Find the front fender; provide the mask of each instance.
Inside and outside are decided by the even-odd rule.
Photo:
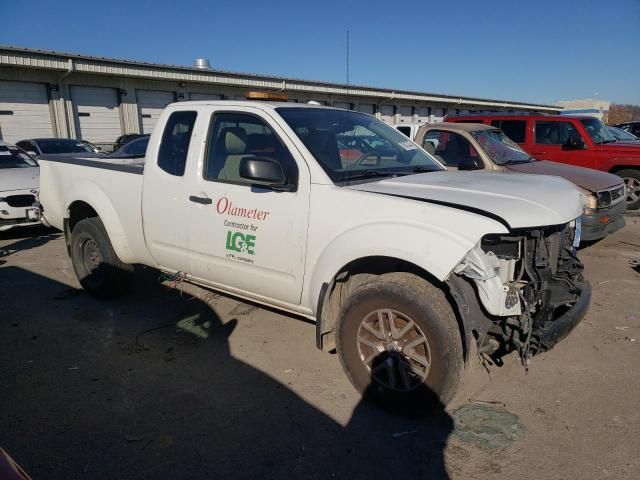
[[[507,233],[506,227],[496,221],[488,218],[480,220],[476,218],[473,235],[467,230],[464,235],[457,234],[453,230],[419,222],[401,221],[394,222],[387,220],[353,226],[332,239],[319,254],[307,289],[307,304],[316,309],[323,283],[330,283],[339,272],[349,263],[363,258],[378,256],[389,257],[408,262],[417,266],[428,272],[440,281],[444,281],[455,267],[486,233]],[[470,214],[461,212],[463,217]]]
[[[107,232],[112,245],[119,259],[125,263],[135,263],[135,258],[131,248],[120,218],[117,212],[108,196],[99,185],[87,180],[82,180],[73,184],[71,190],[65,193],[65,201],[66,209],[65,218],[69,218],[69,209],[72,203],[80,201],[86,203],[94,209],[100,218]]]

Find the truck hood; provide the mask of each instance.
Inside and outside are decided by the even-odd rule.
[[[475,172],[454,172],[441,171],[412,175],[349,186],[344,188],[429,202],[472,211],[492,217],[498,217],[511,228],[525,228],[563,224],[573,220],[582,214],[582,205],[579,192],[575,186],[563,178],[547,176],[518,174],[514,173],[507,176],[493,173]]]
[[[583,188],[592,192],[603,190],[622,184],[622,179],[615,175],[608,173],[582,167],[568,165],[550,161],[534,161],[527,163],[503,165],[510,171],[523,173],[545,175],[552,175],[564,178],[569,181]]]
[[[39,183],[39,167],[27,167],[23,168],[12,168],[0,169],[0,192],[3,192],[16,190],[31,189],[37,190]]]

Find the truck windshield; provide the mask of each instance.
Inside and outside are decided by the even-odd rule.
[[[0,145],[0,169],[17,168],[25,168],[37,166],[37,163],[25,153],[16,147]]]
[[[602,123],[601,121],[595,118],[588,119],[581,119],[580,121],[585,128],[594,143],[598,144],[602,144],[611,143],[616,141],[616,139],[610,132]]]
[[[294,108],[282,107],[277,110],[334,182],[339,183],[369,178],[376,179],[386,176],[398,176],[421,172],[438,171],[443,169],[434,159],[408,139],[404,134],[371,116],[357,112],[317,108]]]
[[[518,163],[527,163],[535,160],[509,138],[500,130],[484,130],[471,132],[471,134],[482,147],[486,153],[496,164],[500,165]]]

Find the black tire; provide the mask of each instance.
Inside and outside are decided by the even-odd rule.
[[[104,299],[117,297],[127,291],[130,286],[133,274],[133,265],[123,263],[116,255],[103,224],[98,217],[84,219],[78,222],[73,229],[71,236],[70,255],[74,270],[81,285],[91,295],[98,298]]]
[[[342,306],[336,330],[336,346],[343,369],[355,388],[368,398],[389,407],[435,410],[447,404],[455,395],[463,368],[463,353],[461,333],[453,310],[443,291],[416,275],[405,273],[391,273],[378,276],[356,288]],[[401,333],[409,325],[416,324],[399,340],[389,339],[390,344],[385,347],[385,351],[380,352],[381,345],[377,345],[379,353],[366,342],[379,341],[367,328],[382,323],[387,325],[387,330],[392,330],[388,321],[391,316],[397,333]],[[420,343],[415,347],[406,349],[418,340],[421,334],[427,343]],[[428,359],[428,368],[412,358]],[[390,388],[392,380],[396,380],[396,388]],[[382,313],[382,320],[377,313],[385,310],[391,313]],[[375,356],[374,361],[366,361]]]
[[[632,169],[624,169],[616,172],[616,174],[623,179],[627,188],[627,210],[636,210],[640,208],[640,170]]]

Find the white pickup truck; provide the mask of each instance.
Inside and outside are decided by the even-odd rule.
[[[135,264],[149,265],[187,281],[316,320],[316,346],[326,350],[336,348],[345,371],[356,388],[383,400],[408,401],[436,395],[446,404],[455,392],[471,350],[498,357],[515,350],[526,361],[530,355],[549,349],[580,321],[588,307],[591,292],[573,248],[579,240],[582,206],[578,190],[561,178],[531,175],[503,175],[446,171],[439,162],[397,130],[366,114],[310,105],[240,101],[178,102],[165,108],[151,136],[144,164],[122,164],[104,160],[42,156],[40,160],[41,202],[45,222],[64,231],[73,266],[83,288],[97,297],[112,297],[126,290]]]

